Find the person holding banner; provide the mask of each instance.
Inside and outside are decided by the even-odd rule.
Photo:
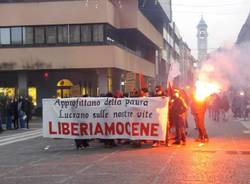
[[[155,97],[159,97],[162,96],[163,97],[164,96],[163,89],[161,85],[157,85],[155,88],[154,95]],[[152,147],[158,147],[160,144],[160,142],[158,141],[153,141],[153,143]]]
[[[132,97],[148,97],[149,96],[148,91],[148,89],[144,88],[139,91],[135,90],[137,91],[130,96]],[[133,143],[133,147],[137,148],[140,147],[141,147],[141,142],[142,144],[143,140],[134,140]]]
[[[89,144],[89,140],[85,139],[74,139],[75,144],[77,151],[79,149],[86,148],[90,146]],[[83,95],[83,97],[88,97],[88,94],[84,94],[86,95]]]
[[[104,147],[106,148],[110,148],[115,147],[118,145],[116,144],[114,139],[104,139],[103,141],[104,143]],[[113,97],[114,95],[112,93],[108,92],[106,95],[106,97]]]

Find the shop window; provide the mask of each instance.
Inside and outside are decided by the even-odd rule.
[[[60,80],[57,84],[57,97],[64,98],[70,97],[70,90],[73,85],[73,84],[70,80],[66,79],[64,79]]]
[[[11,29],[11,44],[17,45],[22,44],[22,28],[20,27],[14,27],[12,28]]]
[[[35,107],[37,104],[37,89],[34,87],[29,87],[28,90],[28,96],[32,98],[32,102]]]
[[[6,96],[11,97],[9,98],[13,98],[15,95],[15,88],[0,88],[0,94]]]
[[[1,28],[0,31],[0,43],[3,45],[9,45],[10,43],[10,28]]]
[[[33,27],[23,27],[23,44],[33,44],[34,43],[33,38],[33,34],[34,36],[33,31]]]
[[[107,83],[108,86],[107,87],[109,92],[113,91],[112,90],[113,83],[112,82],[112,70],[110,69],[108,69],[108,74],[107,78],[108,82],[107,80],[108,84]]]
[[[82,87],[81,92],[82,90],[82,95],[86,95],[87,94],[86,89],[86,87]]]

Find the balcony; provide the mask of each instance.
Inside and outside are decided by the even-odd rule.
[[[89,1],[88,4],[85,4],[84,1],[60,1],[42,2],[8,3],[2,3],[0,7],[0,17],[6,17],[0,19],[0,25],[3,26],[29,25],[67,24],[88,23],[106,23],[115,24],[110,20],[109,13],[112,9],[107,9],[111,6],[108,6],[108,1],[101,0],[103,1],[98,1],[98,6],[95,1]]]
[[[22,48],[4,48],[0,49],[0,66],[1,70],[25,70],[48,69],[60,69],[91,68],[118,68],[124,70],[142,74],[148,76],[155,77],[154,64],[120,47],[113,45],[97,45],[95,46],[74,46],[52,47],[44,47]],[[8,66],[7,68],[3,66]]]

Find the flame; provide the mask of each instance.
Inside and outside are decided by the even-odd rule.
[[[210,81],[204,81],[198,80],[195,85],[196,87],[195,96],[196,100],[201,101],[205,100],[207,97],[214,93],[216,93],[220,92],[220,85],[218,83]]]

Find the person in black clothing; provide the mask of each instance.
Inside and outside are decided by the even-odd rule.
[[[175,90],[173,97],[172,111],[173,121],[175,125],[176,133],[175,142],[172,144],[181,144],[181,140],[182,142],[182,144],[184,145],[186,144],[185,127],[186,127],[185,120],[185,114],[187,111],[188,107],[185,101],[181,96],[180,98],[180,94],[178,90]]]
[[[207,106],[207,103],[206,99],[201,101],[195,99],[195,97],[193,97],[192,106],[192,110],[195,121],[199,132],[199,135],[197,139],[195,140],[198,142],[208,142],[208,135],[205,126],[205,114]]]
[[[29,128],[29,122],[31,119],[31,114],[33,106],[31,100],[30,101],[27,97],[23,99],[21,107],[21,110],[25,113],[26,117],[25,119],[26,123],[26,128]]]
[[[13,121],[14,129],[18,129],[19,128],[18,117],[18,102],[17,98],[14,98],[14,99],[11,104],[11,109],[13,116]]]
[[[11,107],[12,102],[11,99],[8,99],[6,105],[6,122],[7,120],[6,124],[6,128],[7,130],[11,130],[12,128],[12,115],[13,117],[12,110],[12,105]]]

